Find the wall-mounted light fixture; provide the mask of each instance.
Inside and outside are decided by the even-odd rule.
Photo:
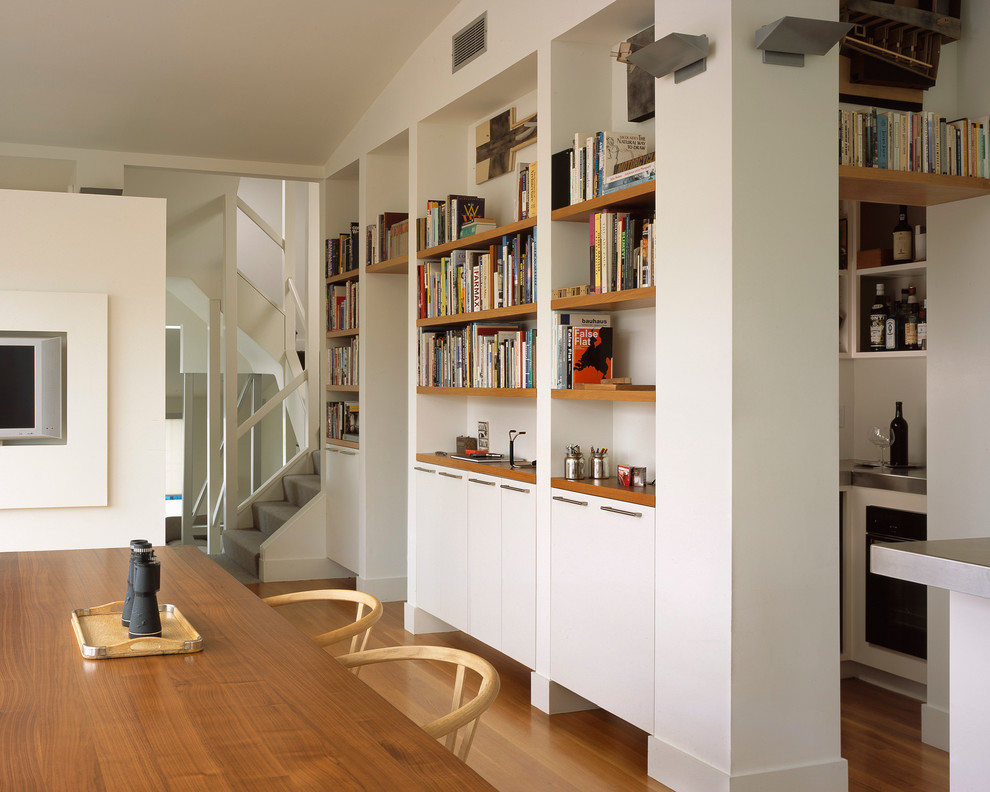
[[[674,82],[679,83],[706,70],[706,57],[708,53],[709,44],[707,35],[694,36],[680,33],[672,33],[629,54],[626,58],[626,63],[631,63],[657,78],[674,72]]]
[[[805,54],[824,55],[842,39],[853,27],[853,23],[829,21],[786,16],[757,30],[755,36],[756,48],[763,50],[763,63],[803,67]]]

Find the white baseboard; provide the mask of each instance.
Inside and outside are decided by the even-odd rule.
[[[922,720],[922,742],[945,751],[949,751],[950,726],[949,728],[950,719],[948,711],[923,703],[921,708]]]
[[[548,714],[556,714],[594,709],[599,708],[595,704],[544,676],[534,671],[531,675],[531,705]]]
[[[454,627],[410,603],[406,602],[404,608],[404,626],[406,631],[415,634],[457,631]]]
[[[259,562],[259,577],[262,581],[271,582],[353,577],[354,573],[331,560],[326,558],[282,559],[266,559],[262,558]]]
[[[356,588],[361,591],[369,593],[383,602],[390,602],[405,601],[407,597],[407,580],[406,576],[391,578],[379,578],[375,579],[358,576],[356,580]]]
[[[846,760],[839,758],[811,765],[773,769],[741,775],[731,775],[651,735],[648,742],[648,775],[679,792],[795,792],[845,792],[848,788],[848,768]]]

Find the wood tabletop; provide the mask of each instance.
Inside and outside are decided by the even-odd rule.
[[[433,790],[492,790],[490,785],[369,688],[195,547],[155,548],[163,572],[159,603],[175,605],[203,637],[203,650],[197,653],[93,660],[83,658],[69,619],[73,610],[123,599],[128,563],[128,549],[0,553],[0,747],[0,789],[91,790]]]

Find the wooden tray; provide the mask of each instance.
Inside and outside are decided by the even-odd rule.
[[[83,658],[90,659],[190,653],[202,651],[203,639],[174,606],[169,604],[159,605],[162,624],[162,637],[129,639],[128,629],[121,624],[123,601],[118,601],[95,607],[74,610],[70,618]]]

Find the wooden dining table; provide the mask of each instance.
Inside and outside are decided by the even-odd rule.
[[[494,788],[195,547],[155,547],[161,566],[160,604],[172,604],[202,637],[202,651],[176,654],[85,659],[71,623],[72,611],[124,599],[129,558],[127,548],[0,553],[0,790],[259,790],[468,791]]]

